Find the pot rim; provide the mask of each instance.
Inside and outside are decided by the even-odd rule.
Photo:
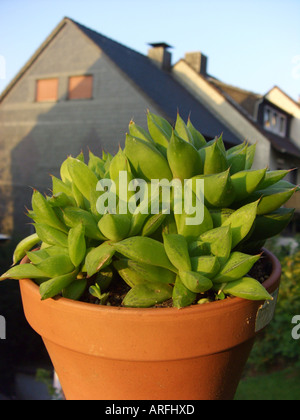
[[[119,307],[91,304],[91,303],[76,301],[59,296],[41,302],[44,303],[50,300],[53,304],[60,303],[70,309],[75,306],[79,309],[90,311],[117,313],[121,312],[125,315],[143,315],[152,317],[164,315],[173,315],[184,311],[186,315],[200,312],[204,314],[211,310],[230,311],[237,306],[252,302],[250,300],[234,297],[228,299],[216,301],[203,305],[191,305],[180,309],[173,307],[168,308],[161,307],[141,308]],[[272,271],[270,275],[263,285],[270,293],[274,292],[278,287],[278,279],[280,279],[281,271],[281,267],[280,263],[275,255],[266,249],[262,247],[262,254],[266,256],[272,262]],[[31,290],[32,293],[40,295],[39,290],[39,286],[30,279],[23,279],[19,282],[26,282],[26,287]],[[25,263],[28,257],[25,257],[21,263]]]

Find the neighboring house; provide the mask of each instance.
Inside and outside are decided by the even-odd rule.
[[[219,120],[224,122],[241,141],[247,140],[250,144],[257,143],[257,149],[255,166],[260,167],[268,166],[271,170],[278,169],[290,169],[300,167],[300,105],[275,86],[265,95],[256,94],[224,83],[211,76],[207,72],[207,57],[199,52],[186,54],[184,59],[175,64],[172,70],[173,76],[185,86],[195,97],[198,101],[206,106]],[[300,174],[296,169],[290,173],[290,180],[295,183],[300,183]]]
[[[134,119],[137,124],[146,127],[146,114],[148,109],[163,116],[173,123],[179,110],[183,118],[187,119],[189,112],[195,126],[199,128],[207,138],[213,138],[223,132],[225,141],[233,146],[241,141],[227,126],[221,122],[186,89],[174,79],[171,73],[170,53],[166,44],[153,44],[149,51],[149,56],[144,56],[65,17],[58,25],[2,94],[0,100],[0,232],[22,236],[30,232],[29,220],[25,215],[25,206],[30,208],[31,186],[45,192],[51,185],[49,174],[58,175],[60,165],[68,155],[77,156],[82,149],[86,154],[88,148],[96,154],[101,154],[103,149],[112,153],[117,151],[119,143],[123,145],[130,120]]]
[[[103,149],[112,153],[116,152],[120,143],[123,147],[130,120],[146,128],[146,113],[148,109],[163,116],[174,124],[178,110],[185,120],[190,115],[193,123],[208,140],[222,133],[226,146],[232,146],[247,140],[251,143],[257,143],[257,165],[270,166],[271,170],[280,167],[299,167],[300,156],[299,121],[299,106],[276,87],[264,97],[228,86],[207,75],[207,58],[199,53],[190,53],[171,68],[171,56],[168,45],[164,43],[151,44],[147,57],[68,18],[64,18],[12,81],[0,97],[0,232],[16,236],[23,236],[29,233],[31,228],[25,215],[25,206],[29,207],[33,187],[45,192],[52,186],[49,174],[58,175],[61,163],[69,155],[77,156],[82,149],[86,155],[88,150],[100,155]],[[277,133],[272,132],[275,110],[280,119]],[[269,108],[270,128],[265,125]]]

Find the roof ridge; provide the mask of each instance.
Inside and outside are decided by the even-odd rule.
[[[244,93],[249,94],[262,98],[264,95],[258,93],[242,88],[238,87],[228,83],[226,83],[216,78],[210,78],[212,83],[216,83],[218,85],[222,85],[228,87],[228,88],[236,90]]]
[[[65,18],[68,19],[73,23],[81,30],[88,35],[87,32],[90,32],[96,35],[101,37],[102,39],[115,44],[129,51],[139,55],[143,57],[148,57],[138,51],[133,49],[134,48],[129,47],[124,44],[101,33],[96,30],[82,24],[70,18]],[[97,43],[95,43],[98,47]]]

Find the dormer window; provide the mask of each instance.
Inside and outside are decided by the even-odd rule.
[[[287,117],[276,110],[268,106],[264,106],[264,127],[266,130],[278,135],[285,138],[286,134],[287,122]]]

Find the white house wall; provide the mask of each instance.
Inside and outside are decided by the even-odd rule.
[[[281,91],[281,90],[275,87],[266,94],[267,99],[293,116],[291,123],[290,132],[290,137],[300,148],[300,106],[298,105]]]

